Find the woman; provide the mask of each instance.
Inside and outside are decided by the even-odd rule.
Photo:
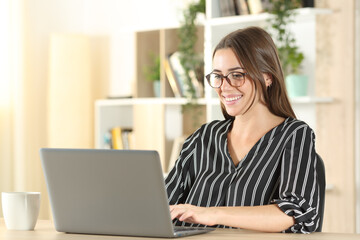
[[[267,32],[256,26],[232,32],[222,39],[215,49],[213,56],[213,71],[205,77],[218,94],[225,120],[211,122],[202,126],[186,140],[176,164],[166,179],[166,185],[172,218],[176,225],[199,226],[234,227],[271,232],[294,232],[309,233],[315,231],[319,225],[318,205],[319,201],[319,189],[316,173],[315,137],[311,128],[304,122],[297,120],[287,97],[282,70],[275,45]]]

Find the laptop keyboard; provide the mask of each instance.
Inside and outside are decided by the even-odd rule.
[[[203,229],[205,228],[197,227],[186,227],[178,226],[174,226],[174,231],[177,232],[191,231]]]

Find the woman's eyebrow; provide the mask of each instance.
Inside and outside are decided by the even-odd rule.
[[[232,67],[234,68],[229,68],[228,71],[229,72],[236,70],[242,69],[246,69],[242,67]],[[222,71],[217,69],[213,69],[212,73],[213,72],[220,72],[221,74]]]
[[[228,69],[228,71],[231,71],[241,69],[246,69],[242,67],[235,67],[233,68]]]

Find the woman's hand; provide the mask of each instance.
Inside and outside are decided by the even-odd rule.
[[[173,219],[177,218],[180,221],[191,223],[201,224],[210,226],[217,225],[222,225],[246,229],[268,232],[279,232],[288,228],[295,224],[294,218],[287,215],[283,212],[280,209],[277,205],[273,204],[261,206],[235,207],[199,207],[187,204],[181,204],[177,205],[170,205],[171,218]]]
[[[211,226],[216,224],[216,217],[215,210],[214,208],[204,207],[200,207],[188,204],[180,204],[178,205],[170,205],[171,218],[173,219],[177,218],[180,221],[188,222],[189,223],[193,223]]]

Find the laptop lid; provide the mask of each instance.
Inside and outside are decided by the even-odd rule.
[[[61,232],[95,234],[124,235],[158,237],[176,237],[170,215],[167,197],[159,156],[156,151],[134,150],[111,150],[89,149],[61,149],[41,148],[40,154],[54,219],[55,229]]]

